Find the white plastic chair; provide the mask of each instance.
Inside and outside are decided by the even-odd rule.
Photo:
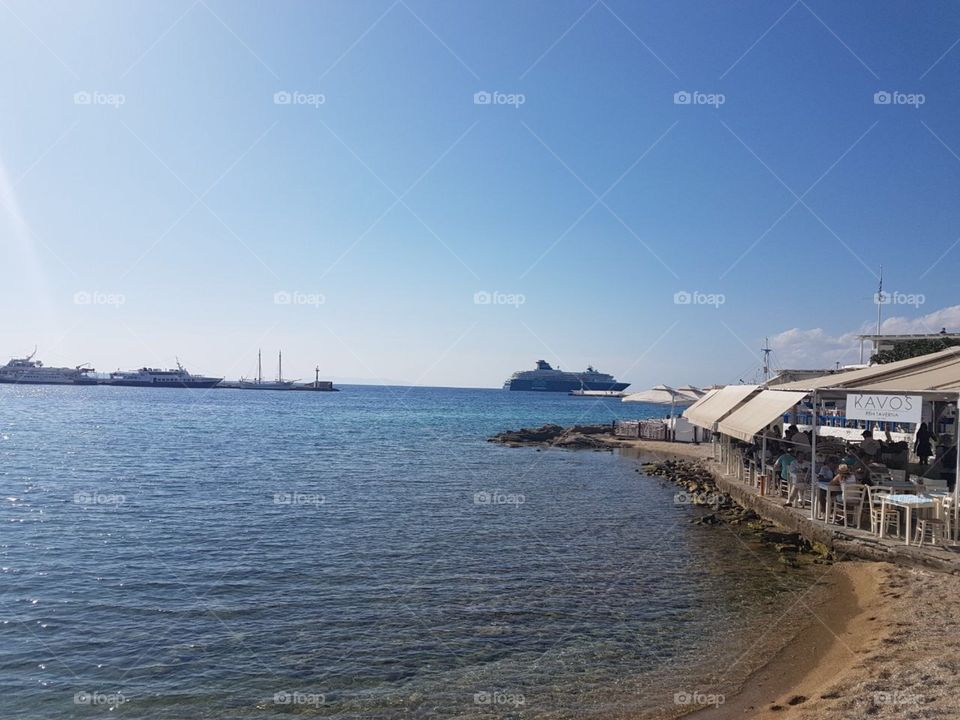
[[[886,531],[893,528],[897,537],[900,533],[900,514],[896,508],[888,507],[884,512],[881,500],[881,496],[891,494],[891,488],[876,486],[867,489],[867,499],[870,511],[871,533],[879,535],[881,527]]]
[[[841,489],[841,496],[833,502],[831,523],[841,521],[845,527],[851,527],[851,520],[855,520],[857,529],[861,528],[861,518],[865,500],[866,486],[859,484],[842,484]]]

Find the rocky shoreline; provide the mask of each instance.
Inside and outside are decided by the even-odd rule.
[[[708,526],[726,526],[746,540],[753,540],[776,551],[782,563],[789,567],[800,567],[807,564],[832,564],[834,557],[829,548],[822,543],[809,541],[799,533],[787,530],[763,518],[753,510],[739,504],[728,494],[720,490],[712,473],[698,461],[678,459],[669,459],[658,462],[644,463],[636,472],[659,478],[680,488],[674,499],[679,504],[688,504],[702,511],[690,523]],[[605,424],[577,425],[567,428],[554,424],[546,424],[540,427],[505,431],[488,438],[488,442],[514,447],[585,449],[600,451],[635,446],[635,444],[618,438],[613,434],[611,426]]]
[[[762,518],[754,511],[738,504],[727,494],[719,490],[712,473],[697,462],[676,459],[653,463],[646,463],[636,471],[660,478],[681,488],[681,492],[675,494],[675,502],[682,504],[689,504],[704,510],[704,514],[692,519],[691,523],[702,525],[726,525],[735,530],[737,534],[754,540],[777,551],[782,562],[789,567],[799,567],[805,564],[832,564],[834,558],[830,550],[823,543],[809,541],[796,532],[790,532]]]
[[[505,445],[509,447],[551,447],[572,449],[612,450],[627,445],[614,436],[611,425],[604,424],[590,425],[577,425],[567,428],[554,424],[546,424],[538,428],[522,428],[518,430],[509,430],[499,433],[488,439],[489,442]]]

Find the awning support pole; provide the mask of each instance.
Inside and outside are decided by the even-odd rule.
[[[817,432],[817,424],[818,414],[817,409],[818,397],[815,390],[812,395],[812,406],[813,412],[811,438],[811,461],[810,474],[811,510],[811,519],[815,519],[815,501],[819,492],[815,484],[817,475],[816,460]]]
[[[960,394],[958,396],[957,408],[954,417],[955,444],[954,446],[956,459],[953,500],[953,520],[951,528],[952,533],[956,538],[958,520],[960,520],[960,505],[957,504],[960,499]]]
[[[761,456],[761,473],[765,475],[766,471],[766,461],[767,439],[767,428],[764,428],[762,437]]]

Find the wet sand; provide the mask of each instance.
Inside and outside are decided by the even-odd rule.
[[[722,705],[703,709],[684,716],[698,720],[750,719],[755,720],[879,720],[906,718],[915,720],[960,718],[960,637],[955,628],[955,618],[960,617],[960,576],[876,562],[841,560],[822,571],[831,588],[818,603],[801,597],[799,601],[809,613],[810,622],[754,672],[737,692],[728,693]],[[652,459],[711,457],[711,446],[636,440],[620,452]]]
[[[810,717],[834,717],[824,712],[822,697],[836,680],[848,674],[860,656],[873,632],[873,626],[866,618],[871,615],[882,616],[884,609],[879,601],[879,588],[882,581],[879,564],[846,562],[836,564],[825,570],[824,576],[832,575],[833,590],[820,604],[812,605],[800,598],[798,602],[810,614],[810,622],[793,639],[747,680],[739,692],[726,698],[726,702],[718,707],[702,710],[689,716],[698,720],[720,720],[726,718],[749,718],[758,720],[801,717],[796,711],[814,712]],[[848,715],[835,715],[846,719]]]
[[[812,622],[747,680],[739,692],[727,696],[724,704],[695,712],[687,717],[703,720],[742,718],[753,720],[835,720],[952,719],[960,717],[960,638],[955,631],[955,618],[960,616],[960,577],[923,570],[902,568],[885,563],[846,561],[834,565],[826,572],[838,574],[834,590],[822,605],[810,607]]]
[[[708,717],[784,718],[788,720],[837,720],[957,718],[960,712],[960,639],[955,630],[955,618],[960,616],[960,577],[945,574],[897,567],[883,563],[844,563],[851,583],[852,596],[841,591],[836,602],[856,602],[857,609],[849,617],[825,634],[812,625],[810,634],[803,633],[762,671],[771,673],[767,690],[761,690],[760,681],[749,683],[741,696],[746,706],[738,708],[738,697],[728,702],[727,713]],[[798,695],[808,700],[791,706],[789,702]]]

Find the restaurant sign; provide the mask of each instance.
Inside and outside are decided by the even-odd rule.
[[[922,400],[921,396],[911,395],[852,394],[848,394],[846,408],[846,417],[850,419],[877,421],[888,421],[906,423],[919,423],[921,419],[921,408]]]

